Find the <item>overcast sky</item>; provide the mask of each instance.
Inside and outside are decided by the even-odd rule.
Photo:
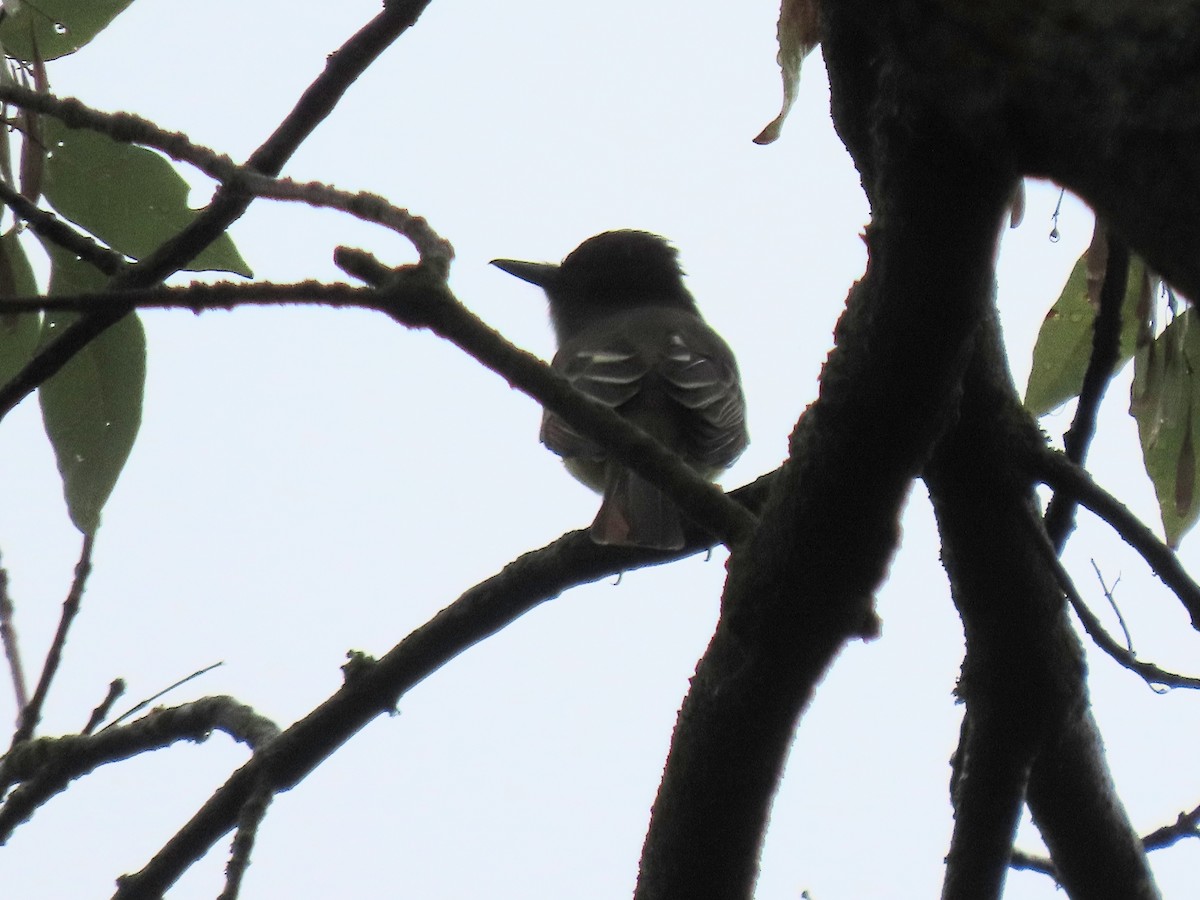
[[[381,654],[469,587],[519,554],[589,522],[598,504],[537,441],[539,408],[453,348],[370,313],[277,309],[223,313],[147,313],[149,379],[143,431],[103,518],[90,585],[45,717],[43,734],[78,731],[115,676],[129,680],[129,704],[214,661],[225,665],[167,698],[172,703],[228,692],[285,726],[337,689],[346,650]],[[620,0],[598,6],[527,0],[506,4],[435,0],[421,21],[365,75],[284,173],[379,193],[427,218],[458,250],[451,284],[466,304],[519,345],[548,358],[554,350],[541,292],[486,265],[494,256],[557,260],[587,236],[618,226],[656,231],[675,241],[703,312],[740,355],[753,444],[724,482],[735,487],[780,464],[794,419],[811,400],[848,287],[863,271],[866,209],[855,172],[831,127],[820,55],[811,58],[781,142],[763,149],[750,140],[778,110],[774,4]],[[720,553],[570,591],[444,668],[273,806],[260,835],[243,897],[608,898],[628,896],[676,711],[715,622],[724,558]],[[904,522],[904,541],[879,600],[883,638],[843,652],[804,719],[772,819],[758,895],[765,900],[935,897],[951,827],[946,783],[960,715],[951,697],[962,649],[924,489],[916,485]],[[377,11],[372,1],[157,3],[139,0],[95,44],[49,68],[53,88],[106,110],[129,109],[242,160],[270,132],[339,44]],[[108,897],[114,876],[138,869],[246,756],[220,737],[101,770],[49,804],[0,851],[0,881],[8,898]],[[79,552],[35,403],[25,402],[0,427],[0,542],[27,664],[40,664]],[[1137,678],[1094,656],[1093,690],[1119,788],[1143,832],[1200,803],[1195,697],[1153,695]],[[1067,197],[1056,244],[1047,239],[1058,190],[1031,184],[1025,225],[1005,236],[998,293],[1015,377],[1023,388],[1037,327],[1091,233],[1090,213]],[[414,256],[398,237],[330,213],[260,202],[232,231],[259,278],[340,278],[330,259],[338,243],[362,246],[397,264]],[[1084,519],[1066,558],[1087,598],[1111,622],[1088,560],[1095,557],[1122,604],[1143,658],[1196,673],[1197,643],[1178,604],[1104,528]],[[1100,480],[1156,526],[1152,492],[1141,468],[1125,379],[1110,391],[1092,461]],[[1200,852],[1194,841],[1153,856],[1166,897],[1193,891]],[[219,893],[225,843],[169,895],[189,900]],[[1045,877],[1013,874],[1007,897],[1029,900],[1059,896]],[[1056,439],[1069,425],[1069,409],[1043,422]],[[1182,556],[1200,572],[1194,537]],[[197,177],[196,206],[209,195]]]

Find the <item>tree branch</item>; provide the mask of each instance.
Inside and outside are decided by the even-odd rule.
[[[6,568],[0,567],[0,638],[9,667],[15,695],[17,709],[24,709],[28,703],[28,695],[23,665],[21,660],[18,638],[14,622],[14,608],[9,591],[8,576]]]
[[[1001,896],[1031,767],[1042,744],[1073,708],[1084,705],[1078,642],[1072,648],[1057,585],[1031,546],[1031,523],[1037,521],[1032,486],[1015,473],[1007,455],[1009,422],[1024,423],[1023,413],[1008,402],[1015,394],[1005,364],[994,312],[978,336],[974,358],[966,376],[958,421],[940,443],[924,473],[942,540],[942,558],[966,636],[966,654],[957,692],[966,705],[962,736],[956,754],[952,786],[955,826],[947,861],[942,900],[986,900]]]
[[[1103,232],[1103,225],[1097,224],[1097,231],[1104,234],[1106,252],[1104,273],[1099,296],[1099,306],[1093,328],[1093,345],[1072,424],[1064,438],[1065,453],[1068,459],[1082,467],[1085,463],[1089,446],[1094,436],[1100,404],[1113,377],[1119,360],[1119,347],[1122,324],[1122,309],[1128,280],[1130,257],[1128,247],[1112,234]],[[1045,516],[1046,530],[1057,553],[1061,553],[1073,528],[1077,501],[1072,494],[1056,495],[1050,501]]]
[[[640,566],[669,562],[703,550],[708,544],[693,540],[684,550],[668,552],[594,544],[585,531],[574,531],[542,549],[521,556],[493,577],[473,587],[421,627],[412,632],[377,662],[358,657],[347,665],[344,687],[261,750],[228,780],[140,872],[122,879],[116,898],[123,900],[158,897],[195,861],[236,824],[242,808],[265,784],[276,793],[293,787],[353,735],[379,715],[391,713],[404,694],[446,663],[535,607],[570,588]],[[734,493],[752,506],[762,501],[771,483],[767,477]]]
[[[30,701],[21,711],[19,723],[9,749],[31,738],[40,719],[43,706],[53,679],[57,672],[70,627],[80,608],[82,597],[91,568],[91,556],[94,538],[90,534],[83,537],[81,554],[76,566],[72,585],[64,602],[59,624],[46,657],[40,678]],[[6,784],[1,778],[0,785]]]
[[[1180,813],[1175,822],[1170,825],[1163,826],[1147,834],[1143,839],[1143,843],[1147,850],[1153,850],[1165,848],[1173,845],[1182,839],[1200,837],[1200,805],[1189,811]]]
[[[1026,444],[1023,463],[1038,480],[1052,488],[1057,495],[1074,496],[1083,505],[1115,529],[1121,538],[1143,557],[1155,573],[1177,596],[1189,614],[1193,628],[1200,630],[1200,586],[1188,575],[1177,555],[1126,507],[1096,484],[1086,471],[1073,464],[1062,454],[1044,445],[1037,447]]]
[[[1129,900],[1157,900],[1160,895],[1147,862],[1142,845],[1131,826],[1108,769],[1101,736],[1089,709],[1068,720],[1039,753],[1030,778],[1027,801],[1034,821],[1048,847],[1055,864],[1056,878],[1070,897],[1082,900],[1111,896]]]
[[[1200,837],[1200,805],[1189,811],[1180,813],[1174,823],[1159,828],[1147,834],[1141,839],[1144,849],[1151,852],[1155,850],[1167,848],[1184,839]],[[1045,857],[1018,850],[1013,853],[1012,868],[1038,872],[1057,879],[1057,870],[1052,860]]]
[[[866,234],[870,260],[864,278],[852,289],[821,384],[820,394],[793,434],[791,452],[750,543],[734,550],[718,629],[698,667],[680,714],[644,848],[636,896],[640,900],[737,900],[751,896],[769,805],[799,717],[845,641],[877,632],[871,600],[895,549],[899,510],[953,409],[977,324],[990,303],[992,260],[1013,183],[1012,174],[961,133],[946,131],[907,102],[907,83],[862,76],[865,60],[879,60],[877,16],[862,16],[853,4],[841,3],[822,7],[835,122],[859,168],[874,212]]]
[[[108,716],[116,702],[124,693],[126,689],[125,680],[116,677],[110,684],[107,692],[100,704],[95,707],[80,734],[88,735],[92,734]]]
[[[388,0],[379,14],[329,57],[326,67],[271,136],[248,158],[247,168],[271,176],[277,175],[293,152],[329,113],[366,68],[420,16],[430,0]],[[254,197],[235,187],[224,187],[218,191],[209,207],[181,232],[165,241],[156,251],[113,280],[111,285],[116,291],[155,285],[188,263],[242,215]],[[133,309],[129,306],[123,310],[97,312],[80,319],[44,348],[7,384],[0,388],[0,419],[7,415],[22,399],[62,368],[79,350]]]
[[[129,309],[178,309],[199,313],[211,310],[229,310],[244,306],[319,305],[337,309],[353,308],[386,312],[377,292],[370,288],[342,283],[328,283],[311,280],[285,284],[262,281],[248,283],[227,281],[197,282],[181,286],[159,285],[114,293],[109,291],[5,298],[0,302],[6,314],[40,311],[112,311]]]
[[[1058,556],[1058,552],[1047,535],[1045,540],[1040,542],[1044,563],[1054,574],[1055,578],[1087,632],[1097,646],[1123,667],[1140,676],[1150,685],[1160,684],[1171,687],[1200,689],[1200,678],[1173,673],[1138,659],[1135,654],[1115,640],[1103,627],[1099,619],[1086,604]]]
[[[0,843],[7,841],[13,831],[54,795],[67,788],[70,782],[106,764],[116,762],[184,740],[203,742],[217,729],[256,750],[269,745],[279,731],[275,725],[232,697],[211,697],[173,708],[154,710],[136,722],[90,735],[77,735],[29,740],[11,749],[0,761],[0,783],[22,785],[8,794],[0,808]]]
[[[229,861],[226,867],[226,885],[216,900],[237,900],[245,873],[248,868],[258,829],[274,796],[268,789],[260,788],[251,795],[243,805],[239,815]]]
[[[1029,421],[1013,386],[994,318],[980,333],[975,357],[966,377],[959,422],[943,441],[925,474],[943,542],[943,559],[966,634],[967,650],[958,692],[967,705],[963,737],[954,771],[955,831],[948,860],[943,900],[1000,897],[1022,801],[1026,796],[1047,844],[1053,849],[1060,880],[1071,897],[1122,896],[1132,899],[1157,897],[1146,861],[1105,768],[1102,745],[1089,712],[1083,652],[1067,618],[1060,582],[1074,591],[1041,524],[1030,476],[1021,468],[1019,450],[1028,439]],[[1051,787],[1051,773],[1069,757],[1080,769],[1057,794]]]
[[[158,286],[127,291],[5,299],[5,309],[12,313],[39,310],[124,310],[135,308],[231,309],[238,306],[316,303],[336,308],[358,308],[382,311],[406,326],[427,328],[455,345],[588,436],[605,446],[614,456],[667,491],[686,513],[727,544],[735,543],[753,527],[756,519],[746,508],[727,499],[723,491],[682,463],[679,458],[610,408],[581,394],[544,362],[512,345],[471,313],[451,293],[441,277],[420,266],[392,270],[362,252],[340,247],[335,259],[345,270],[374,284],[374,289],[309,281],[290,285],[221,282],[174,287]]]
[[[10,208],[16,217],[25,220],[33,232],[41,238],[65,249],[91,264],[104,274],[114,276],[125,270],[128,264],[122,255],[99,244],[89,236],[76,230],[53,214],[41,209],[35,204],[0,180],[0,201]]]

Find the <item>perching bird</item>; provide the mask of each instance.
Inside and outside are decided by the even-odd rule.
[[[559,348],[551,364],[583,393],[611,407],[657,439],[705,477],[712,478],[731,465],[748,445],[744,400],[734,355],[722,338],[705,323],[684,283],[676,251],[665,239],[641,230],[608,231],[586,240],[559,264],[500,259],[491,261],[500,269],[544,289]],[[546,410],[541,425],[541,442],[562,458],[567,469],[582,483],[603,494],[603,502],[589,532],[596,543],[676,550],[685,544],[683,525],[678,508],[648,481],[607,457],[603,447],[577,433],[559,417]]]

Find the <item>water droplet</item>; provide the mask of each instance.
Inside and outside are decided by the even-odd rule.
[[[56,22],[53,27],[56,34],[63,35],[67,33],[68,29],[66,25],[60,22]]]
[[[1054,243],[1058,242],[1060,238],[1060,234],[1056,226],[1049,234],[1049,238],[1050,242]]]

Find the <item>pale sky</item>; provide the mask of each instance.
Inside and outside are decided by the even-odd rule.
[[[91,581],[41,733],[78,731],[115,676],[130,682],[124,707],[217,660],[225,665],[166,698],[168,703],[230,693],[285,727],[337,689],[346,650],[380,654],[507,560],[589,522],[598,504],[537,441],[538,407],[455,349],[375,314],[292,308],[202,314],[148,312],[149,378],[143,431],[103,518]],[[615,227],[647,228],[673,240],[702,310],[738,353],[750,410],[751,448],[724,481],[735,487],[779,465],[794,419],[810,401],[848,287],[863,271],[866,210],[855,172],[832,129],[820,55],[809,58],[796,107],[776,146],[750,143],[779,107],[774,4],[617,0],[601,7],[533,0],[502,5],[435,0],[419,24],[382,57],[288,166],[284,174],[379,193],[427,218],[458,250],[451,283],[463,302],[519,345],[548,358],[554,349],[540,292],[486,265],[494,256],[556,260],[589,235]],[[724,558],[720,553],[570,591],[452,663],[402,699],[399,716],[376,721],[294,791],[277,799],[262,829],[242,897],[605,898],[628,896],[676,711],[715,622]],[[926,495],[918,483],[905,518],[903,544],[879,600],[883,638],[842,653],[803,721],[771,822],[757,897],[763,900],[929,897],[938,894],[951,823],[946,784],[960,715],[951,697],[962,649]],[[139,2],[89,48],[49,68],[53,88],[103,109],[130,109],[241,160],[268,134],[338,45],[377,11],[376,2]],[[220,736],[98,771],[46,806],[0,850],[0,883],[12,898],[108,897],[114,877],[140,867],[247,755]],[[79,552],[35,403],[25,402],[0,429],[0,542],[28,667],[40,666]],[[1118,785],[1140,830],[1149,831],[1199,802],[1197,698],[1153,695],[1138,679],[1093,654],[1093,693]],[[1023,388],[1038,326],[1092,232],[1090,213],[1068,197],[1057,244],[1047,240],[1057,189],[1031,185],[1025,225],[1004,237],[998,293],[1015,377]],[[340,277],[330,258],[338,243],[367,247],[391,263],[414,258],[398,237],[330,213],[260,202],[232,231],[257,276],[276,281]],[[1197,642],[1179,605],[1106,529],[1084,518],[1066,557],[1083,593],[1114,628],[1088,559],[1115,581],[1142,658],[1195,673]],[[1110,390],[1091,462],[1099,480],[1156,526],[1152,493],[1139,461],[1125,378]],[[1186,896],[1200,867],[1195,840],[1152,856],[1166,897]],[[190,900],[220,893],[226,841],[168,896]],[[1006,897],[1027,900],[1060,896],[1043,876],[1013,874]],[[1070,423],[1069,409],[1043,421],[1056,439]],[[1181,555],[1200,572],[1194,536]],[[14,714],[10,692],[0,691],[0,715]],[[1036,848],[1036,833],[1025,827],[1020,846]]]

